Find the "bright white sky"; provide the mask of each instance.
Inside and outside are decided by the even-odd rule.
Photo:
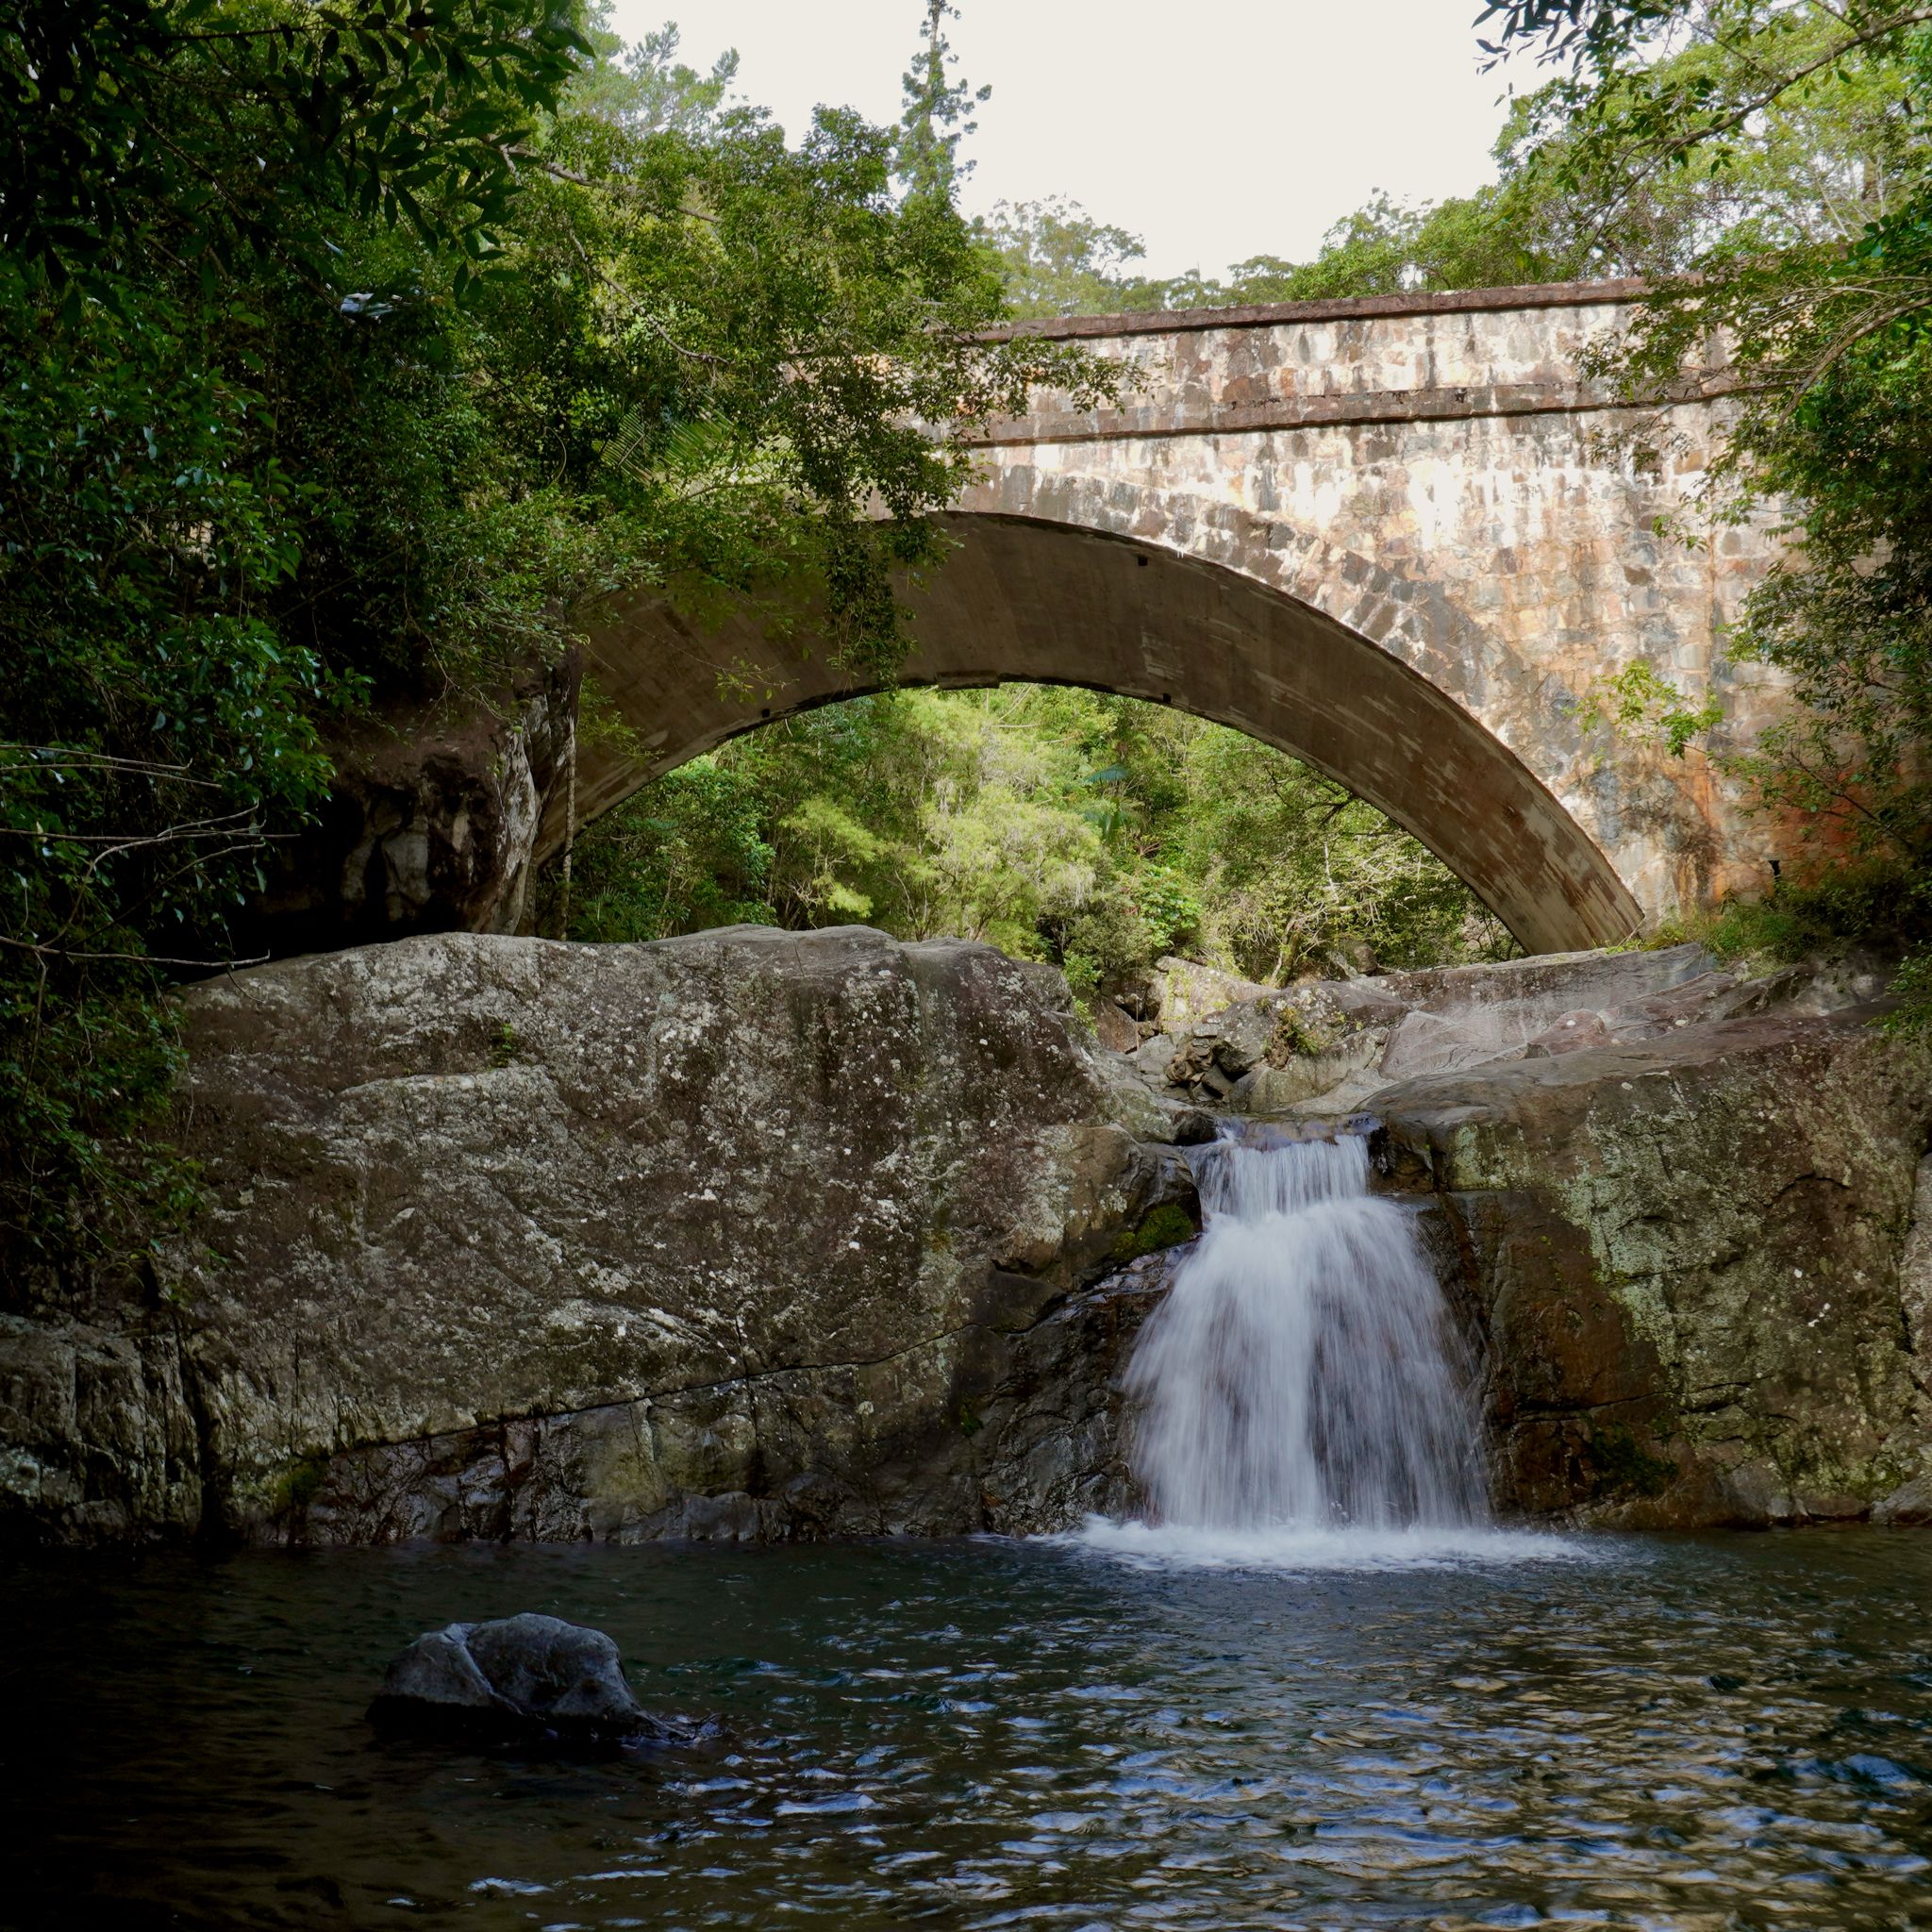
[[[961,17],[947,29],[964,76],[994,89],[965,152],[978,163],[965,189],[969,208],[1064,193],[1147,242],[1146,273],[1220,272],[1234,260],[1264,252],[1300,260],[1314,253],[1324,228],[1382,188],[1403,200],[1462,194],[1494,175],[1488,150],[1501,124],[1505,75],[1478,72],[1474,0],[958,0]],[[675,18],[683,32],[682,58],[703,70],[727,45],[739,49],[741,92],[774,110],[794,139],[817,102],[854,106],[875,122],[897,119],[902,75],[924,22],[924,0],[617,0],[612,25],[630,39]],[[1516,60],[1519,87],[1536,84],[1535,68]]]

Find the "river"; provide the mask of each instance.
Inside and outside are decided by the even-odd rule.
[[[0,1579],[7,1641],[0,1920],[10,1925],[617,1927],[1908,1927],[1932,1925],[1932,1537],[1863,1530],[1700,1538],[1468,1539],[1377,1558],[1371,1543],[1261,1565],[1180,1563],[1072,1541],[759,1549],[479,1547],[15,1560]],[[388,1657],[423,1628],[526,1607],[600,1625],[617,1637],[647,1705],[718,1719],[722,1735],[697,1751],[580,1765],[378,1742],[361,1714]]]

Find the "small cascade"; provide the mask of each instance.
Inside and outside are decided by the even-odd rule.
[[[1133,1461],[1159,1531],[1279,1535],[1474,1529],[1488,1523],[1469,1363],[1407,1208],[1370,1192],[1367,1141],[1360,1139],[1215,1142],[1197,1164],[1207,1228],[1137,1345],[1127,1385],[1141,1410]]]

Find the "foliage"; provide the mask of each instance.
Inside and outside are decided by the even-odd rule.
[[[1720,524],[1772,502],[1787,508],[1787,556],[1747,602],[1732,654],[1783,672],[1804,708],[1737,764],[1824,860],[1865,858],[1890,866],[1897,892],[1916,904],[1932,875],[1932,154],[1924,110],[1932,72],[1932,8],[1872,0],[1497,0],[1498,45],[1536,38],[1569,73],[1542,92],[1524,131],[1524,168],[1597,212],[1592,233],[1610,234],[1639,199],[1675,200],[1690,216],[1615,365],[1634,397],[1657,393],[1719,334],[1735,371],[1739,418],[1714,469],[1705,508]]]
[[[268,607],[293,569],[289,477],[276,463],[242,464],[254,395],[204,364],[194,319],[164,295],[128,295],[116,327],[60,327],[0,257],[0,434],[8,474],[0,595],[9,670],[0,774],[5,906],[0,924],[0,1224],[41,1239],[56,1231],[70,1199],[113,1195],[106,1140],[127,1129],[164,1091],[173,1067],[172,1027],[151,996],[171,972],[227,957],[229,920],[246,885],[259,882],[269,813],[295,814],[317,796],[325,771],[311,718],[328,695],[320,661],[280,637]],[[174,1185],[164,1162],[131,1176],[148,1195]]]
[[[573,641],[573,612],[604,592],[645,584],[695,607],[724,593],[758,599],[777,629],[814,607],[853,665],[885,679],[906,648],[893,576],[940,554],[932,515],[964,478],[964,433],[1045,378],[1099,401],[1119,376],[1064,345],[985,341],[1002,311],[999,277],[952,203],[949,172],[908,170],[912,128],[945,145],[958,92],[931,42],[906,129],[824,112],[798,143],[730,94],[732,61],[693,72],[668,28],[627,53],[601,25],[550,0],[56,0],[0,17],[0,394],[8,472],[0,515],[0,628],[10,653],[0,789],[8,892],[0,930],[0,1238],[58,1247],[79,1191],[110,1194],[102,1145],[164,1091],[171,1049],[161,994],[174,979],[232,961],[265,863],[324,795],[334,725],[400,699],[487,699]]]
[[[997,204],[981,227],[982,238],[997,258],[1012,312],[1023,317],[1107,313],[1162,307],[1164,286],[1129,275],[1127,266],[1144,255],[1142,241],[1123,228],[1094,221],[1079,204],[1062,195],[1035,202]]]
[[[1858,946],[1884,953],[1932,940],[1932,898],[1920,880],[1893,862],[1870,861],[1826,869],[1807,880],[1781,881],[1761,900],[1730,900],[1710,914],[1689,916],[1654,934],[1651,944],[1665,945],[1696,940],[1724,959],[1782,965],[1814,958],[1836,961]]]
[[[1714,699],[1690,708],[1674,683],[1656,671],[1647,659],[1639,658],[1613,675],[1595,680],[1585,699],[1624,735],[1659,743],[1674,757],[1682,757],[1692,739],[1722,722],[1723,708]]]
[[[1008,686],[990,692],[908,691],[851,701],[776,724],[659,778],[579,838],[573,938],[647,939],[748,918],[794,927],[862,920],[910,939],[958,933],[1060,965],[1081,998],[1120,988],[1165,954],[1185,950],[1260,978],[1429,962],[1507,950],[1507,939],[1438,860],[1370,808],[1280,753],[1160,707],[1060,688]]]
[[[1343,960],[1361,970],[1417,966],[1464,958],[1507,957],[1514,948],[1506,930],[1432,854],[1344,788],[1278,756],[1259,755],[1252,742],[1230,731],[1200,729],[1189,749],[1187,783],[1193,805],[1175,852],[1181,869],[1200,882],[1210,957],[1259,980],[1285,981],[1316,971],[1334,972]]]
[[[974,91],[968,82],[951,77],[955,62],[943,29],[946,19],[958,17],[958,8],[944,0],[926,0],[926,36],[912,67],[902,76],[906,106],[901,121],[897,157],[898,171],[914,195],[952,203],[961,179],[974,164],[960,158],[958,150],[963,138],[976,132],[977,124],[969,116],[991,96],[989,86]]]
[[[1111,1252],[1114,1261],[1124,1263],[1191,1241],[1201,1232],[1187,1209],[1176,1204],[1168,1202],[1151,1210],[1136,1229],[1124,1231],[1115,1241]]]
[[[774,854],[764,835],[764,800],[752,774],[707,756],[673,771],[579,836],[574,849],[570,937],[595,941],[650,939],[741,923],[770,923],[771,909],[766,891]]]
[[[1234,264],[1224,278],[1192,272],[1165,280],[1130,272],[1144,251],[1138,236],[1092,218],[1079,205],[1064,198],[997,206],[981,232],[1001,261],[1014,312],[1032,316],[1249,306],[1429,290],[1492,286],[1554,278],[1566,272],[1545,223],[1528,219],[1507,185],[1436,204],[1404,205],[1382,194],[1330,227],[1315,258],[1303,264],[1263,254]]]
[[[34,0],[0,15],[0,250],[50,285],[109,300],[160,267],[225,277],[247,273],[250,256],[291,261],[316,277],[324,267],[317,208],[350,209],[389,228],[405,220],[424,242],[458,250],[458,274],[490,250],[515,190],[514,149],[558,94],[587,46],[571,9],[551,0]]]
[[[1789,490],[1796,501],[1795,553],[1750,599],[1732,643],[1737,656],[1785,671],[1805,709],[1773,730],[1744,765],[1769,801],[1797,815],[1829,849],[1881,856],[1923,868],[1932,864],[1932,336],[1887,331],[1854,352],[1798,399],[1782,422],[1762,425],[1751,437],[1758,484]]]

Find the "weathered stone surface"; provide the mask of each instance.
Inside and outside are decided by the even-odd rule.
[[[115,1539],[136,1524],[184,1534],[199,1523],[202,1500],[199,1428],[181,1352],[178,1324],[168,1311],[136,1306],[91,1319],[92,1309],[46,1308],[35,1317],[0,1314],[0,1524],[41,1524],[68,1541],[88,1541]]]
[[[1671,910],[1766,887],[1782,835],[1747,812],[1744,782],[1699,752],[1682,760],[1608,724],[1595,697],[1604,677],[1638,663],[1724,708],[1719,751],[1745,750],[1788,702],[1781,681],[1730,666],[1717,641],[1778,550],[1776,507],[1693,549],[1670,540],[1665,523],[1724,437],[1731,405],[1693,378],[1661,413],[1652,463],[1631,447],[1629,411],[1584,372],[1587,350],[1628,324],[1628,286],[1391,296],[1262,310],[1024,324],[1129,361],[1145,381],[1122,409],[1085,414],[1043,394],[1026,418],[992,428],[976,480],[947,523],[957,548],[918,591],[910,681],[959,686],[1022,678],[1067,680],[1178,704],[1313,761],[1431,842],[1532,950],[1615,943]],[[587,753],[582,797],[587,815],[736,731],[851,690],[836,653],[803,658],[750,609],[705,636],[643,594],[597,615],[587,650],[644,757]],[[719,661],[745,674],[721,685]]]
[[[1295,1055],[1279,1065],[1263,1062],[1246,1072],[1228,1094],[1228,1105],[1234,1110],[1258,1114],[1289,1109],[1332,1092],[1353,1076],[1378,1066],[1390,1036],[1385,1028],[1363,1027],[1324,1051]]]
[[[1157,1017],[1164,1031],[1176,1032],[1234,1005],[1263,995],[1269,989],[1232,974],[1196,962],[1167,956],[1157,961],[1150,981]]]
[[[1407,1015],[1408,1008],[1370,983],[1318,982],[1266,991],[1213,1011],[1183,1029],[1164,1058],[1151,1041],[1132,1058],[1136,1070],[1170,1090],[1238,1111],[1266,1111],[1323,1092],[1355,1070],[1378,1063],[1391,1021]]]
[[[1702,946],[1684,945],[1655,951],[1570,955],[1387,974],[1350,982],[1316,982],[1261,993],[1195,1022],[1163,1059],[1151,1041],[1131,1058],[1136,1070],[1171,1092],[1186,1092],[1246,1113],[1291,1109],[1335,1115],[1357,1111],[1381,1088],[1398,1080],[1512,1057],[1569,1050],[1578,1044],[1654,1039],[1679,1026],[1789,1004],[1795,1010],[1824,1011],[1846,1002],[1819,996],[1815,974],[1797,968],[1756,983],[1724,974]]]
[[[1932,1074],[1925,1053],[1887,1038],[1845,1000],[1885,983],[1877,962],[1787,968],[1754,981],[1723,971],[1697,946],[1409,973],[1266,994],[1195,1023],[1163,1071],[1197,1097],[1241,1068],[1223,1104],[1237,1110],[1384,1120],[1383,1153],[1408,1185],[1433,1188],[1443,1206],[1441,1260],[1488,1361],[1499,1500],[1509,1509],[1635,1524],[1765,1523],[1863,1516],[1901,1524],[1924,1521],[1932,1469],[1932,1160],[1920,1167],[1932,1120]],[[1132,1063],[1150,1078],[1157,1057],[1143,1050]]]
[[[1136,1050],[1141,1041],[1137,1023],[1113,1000],[1102,998],[1093,1003],[1092,1017],[1095,1036],[1101,1045],[1111,1051],[1129,1054]]]
[[[1432,1191],[1441,1212],[1443,1259],[1486,1356],[1499,1501],[1507,1507],[1635,1527],[1778,1523],[1861,1517],[1915,1521],[1932,1468],[1932,1427],[1916,1266],[1927,1235],[1913,1208],[1914,1183],[1932,1126],[1932,1053],[1880,1032],[1870,1007],[1818,1017],[1784,1010],[1666,1029],[1653,1040],[1509,1060],[1411,1080],[1376,1094],[1382,1158],[1403,1184]]]
[[[1056,975],[958,942],[904,946],[862,928],[807,935],[741,930],[629,949],[450,935],[265,968],[192,992],[182,1134],[208,1175],[208,1213],[134,1285],[45,1289],[0,1320],[0,1528],[76,1541],[199,1530],[316,1544],[428,1538],[744,1539],[1050,1527],[1130,1504],[1116,1370],[1167,1282],[1163,1252],[1195,1225],[1183,1145],[1213,1133],[1210,1116],[1087,1041]],[[1371,1099],[1391,1183],[1429,1194],[1447,1283],[1484,1354],[1499,1499],[1507,1509],[1626,1525],[1927,1518],[1932,1474],[1932,1055],[1833,1007],[1861,977],[1796,970],[1748,982],[1680,949],[1294,988],[1199,1021],[1167,1054],[1253,1106],[1333,1113],[1348,1093]],[[1391,1084],[1386,1058],[1411,1021],[1442,1025],[1434,1073]],[[1349,1065],[1339,1087],[1285,1101]]]
[[[1111,1478],[1112,1359],[1145,1295],[1144,1268],[1092,1303],[1089,1285],[1141,1253],[1157,1210],[1192,1200],[1183,1157],[1138,1136],[1178,1130],[1118,1060],[1085,1044],[1058,975],[963,942],[902,945],[860,927],[797,936],[756,927],[645,946],[599,948],[453,934],[278,964],[192,991],[182,1135],[206,1173],[208,1210],[161,1261],[152,1307],[43,1307],[0,1331],[0,1492],[18,1530],[78,1539],[203,1524],[240,1536],[358,1541],[408,1536],[767,1536],[1056,1523]]]
[[[318,824],[282,849],[266,891],[250,909],[254,934],[264,949],[285,955],[438,931],[517,932],[532,911],[538,836],[550,803],[566,816],[575,752],[576,666],[574,659],[539,677],[499,708],[394,707],[331,747],[336,767]]]
[[[638,1704],[625,1676],[616,1642],[605,1633],[541,1614],[524,1613],[510,1618],[450,1625],[419,1638],[392,1660],[367,1715],[384,1732],[488,1741],[554,1740],[575,1745],[608,1746],[689,1740],[689,1731],[654,1717]]]

